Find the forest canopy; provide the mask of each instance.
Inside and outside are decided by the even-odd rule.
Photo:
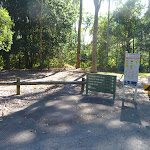
[[[11,48],[13,33],[12,29],[13,23],[10,16],[9,15],[8,11],[7,10],[2,8],[1,6],[0,9],[0,50],[9,51]]]
[[[80,68],[91,68],[92,64],[92,49],[93,41],[91,40],[87,41],[87,35],[92,37],[94,26],[94,15],[91,14],[83,9],[82,13],[82,17],[79,17],[81,13],[81,4],[82,0],[18,0],[2,0],[0,5],[0,50],[0,69],[27,69],[42,68],[40,69],[59,68],[69,65],[75,67],[77,55],[79,55],[80,63]],[[123,71],[123,65],[125,51],[132,53],[136,53],[141,52],[140,71],[150,71],[150,18],[150,0],[147,0],[148,6],[144,6],[141,0],[120,0],[115,2],[115,10],[108,12],[110,13],[103,14],[99,13],[97,31],[97,45],[96,49],[97,59],[97,69],[100,71]],[[82,18],[81,33],[81,38],[78,34],[78,28],[79,18]],[[77,53],[77,47],[79,40],[78,41],[79,36],[81,39],[81,48],[79,53]],[[99,0],[92,0],[93,2],[102,2]]]

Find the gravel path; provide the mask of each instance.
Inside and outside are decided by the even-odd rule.
[[[126,88],[126,99],[122,100],[122,86],[123,78],[118,77],[117,84],[116,98],[114,101],[111,94],[107,94],[92,92],[91,91],[89,96],[85,96],[80,94],[81,87],[74,85],[54,85],[46,86],[42,85],[36,86],[21,86],[21,96],[16,95],[16,86],[0,86],[0,149],[3,150],[68,150],[94,150],[98,149],[113,150],[149,150],[150,144],[150,110],[149,112],[150,104],[147,92],[144,92],[144,86],[147,82],[147,79],[143,78],[139,78],[139,83],[137,103],[133,102],[134,89],[130,87]],[[16,77],[21,77],[21,80],[28,81],[64,80],[69,81],[80,80],[85,74],[79,70],[68,70],[64,71],[57,70],[49,72],[22,71],[20,72],[0,72],[0,81],[15,81]]]
[[[112,112],[121,111],[123,103],[122,100],[122,86],[123,78],[118,77],[117,82],[117,94],[115,102],[112,99],[112,94],[107,94],[91,92],[89,97],[85,97],[80,94],[81,87],[76,85],[37,85],[29,86],[31,85],[21,86],[21,95],[19,96],[16,95],[16,86],[0,86],[0,120],[4,116],[10,115],[17,112],[23,110],[26,117],[33,118],[38,122],[42,124],[47,124],[51,126],[56,125],[62,125],[66,123],[70,125],[89,120],[96,118],[104,117]],[[22,81],[74,81],[81,80],[84,75],[85,75],[82,71],[78,70],[54,70],[52,71],[45,71],[41,72],[35,71],[1,72],[0,75],[0,82],[15,81],[16,77],[20,77]],[[144,86],[147,82],[147,79],[143,78],[140,78],[139,81],[138,95],[137,102],[142,103],[148,102],[149,100],[147,93],[143,91]],[[125,103],[126,107],[134,107],[133,99],[134,93],[134,89],[129,86],[126,90],[126,99]],[[40,111],[43,112],[43,117],[36,119],[36,111]],[[51,109],[46,110],[47,106]],[[58,122],[56,119],[55,118],[60,118]],[[46,117],[48,113],[49,117]]]

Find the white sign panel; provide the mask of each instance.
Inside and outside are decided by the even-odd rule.
[[[148,77],[148,85],[150,85],[150,77]]]
[[[137,85],[138,81],[139,67],[140,57],[140,53],[136,54],[134,53],[130,53],[126,52],[125,59],[124,74],[124,85],[138,86]]]

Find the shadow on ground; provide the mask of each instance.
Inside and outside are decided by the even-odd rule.
[[[84,97],[79,101],[82,103],[87,103],[96,104],[109,106],[113,106],[114,104],[114,100],[109,98],[105,99],[107,98],[99,97],[92,97],[90,96],[89,98],[85,96],[86,97]]]
[[[16,71],[18,70],[14,71],[13,70],[11,71],[0,71],[0,81],[9,81],[7,80],[11,81],[15,81],[17,77],[19,77],[23,80],[30,80],[41,79],[46,77],[55,75],[57,73],[61,71],[58,69],[55,70],[50,71],[52,72],[48,71],[44,70],[46,71],[31,70],[24,70],[18,71],[20,70]]]
[[[58,93],[53,95],[48,95],[40,99],[35,103],[24,109],[20,111],[3,118],[3,121],[0,122],[0,150],[17,150],[15,149],[23,150],[34,150],[38,149],[43,150],[79,150],[112,149],[119,149],[126,150],[130,149],[134,150],[138,149],[142,146],[144,150],[148,150],[150,145],[149,143],[150,137],[150,127],[148,126],[145,128],[141,126],[140,122],[140,118],[138,113],[137,108],[128,108],[123,105],[121,112],[111,112],[116,103],[110,100],[92,97],[84,97],[78,94],[74,95],[70,95],[65,93],[60,96],[59,97]],[[89,113],[93,115],[98,115],[97,119],[92,120],[90,121],[86,120],[86,123],[84,117],[88,115],[90,116]],[[128,114],[135,114],[134,119]],[[103,114],[103,117],[100,117],[100,114]],[[119,121],[119,116],[121,121]]]
[[[135,102],[133,102],[133,107],[131,107],[125,106],[125,100],[122,100],[122,107],[121,112],[120,121],[123,121],[132,123],[136,123],[140,125],[141,125],[141,121],[139,112],[137,107],[137,103]]]
[[[33,95],[40,95],[39,98],[34,97],[34,102],[29,106],[22,110],[11,114],[8,116],[1,118],[4,119],[0,121],[0,150],[17,150],[15,149],[24,150],[58,150],[56,149],[65,150],[75,150],[115,149],[119,149],[126,150],[130,149],[134,150],[138,149],[142,147],[146,150],[148,150],[150,146],[149,142],[150,138],[150,126],[142,127],[142,121],[144,113],[145,107],[141,107],[140,111],[138,107],[139,106],[129,107],[133,105],[133,102],[127,101],[131,105],[126,106],[124,101],[117,99],[115,101],[108,97],[108,98],[99,97],[99,95],[95,96],[90,96],[86,97],[81,95],[79,91],[76,90],[76,86],[68,85],[62,86],[60,90],[52,94],[49,94],[48,91],[52,89],[49,88],[46,92],[48,93],[42,97],[42,93],[35,93],[22,96],[12,96],[11,98],[25,99],[27,97],[33,97]],[[145,121],[149,122],[148,120]]]

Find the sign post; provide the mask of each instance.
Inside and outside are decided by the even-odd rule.
[[[150,98],[150,77],[148,77],[148,84],[146,86],[145,84],[144,91],[148,91],[148,95]]]
[[[148,85],[150,85],[150,77],[148,77]],[[150,98],[150,91],[148,91],[148,95]]]
[[[125,55],[124,73],[124,77],[123,92],[123,99],[125,99],[125,86],[128,85],[126,86],[131,86],[135,87],[134,101],[135,100],[136,102],[137,92],[138,80],[139,68],[140,56],[140,52],[136,54],[134,53],[130,53],[126,52]]]
[[[144,90],[145,91],[150,91],[150,85],[145,85]]]

